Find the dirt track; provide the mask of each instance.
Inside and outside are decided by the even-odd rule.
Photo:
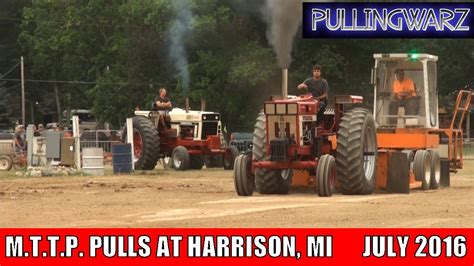
[[[249,199],[235,196],[231,171],[214,170],[191,171],[186,173],[161,170],[129,176],[83,177],[27,178],[3,177],[0,172],[0,227],[474,227],[474,161],[467,161],[465,170],[451,177],[452,187],[435,191],[414,191],[409,195],[399,195],[380,193],[368,196],[350,196],[336,195],[330,198],[320,198],[311,191],[293,191],[288,196],[262,196],[257,194]]]

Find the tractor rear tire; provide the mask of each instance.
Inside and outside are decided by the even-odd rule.
[[[185,171],[189,169],[191,165],[189,152],[188,151],[185,147],[182,146],[178,146],[173,149],[171,157],[172,161],[173,168],[178,171]]]
[[[256,189],[260,194],[286,194],[290,191],[293,173],[292,169],[284,170],[276,170],[261,168],[257,168],[254,172]],[[257,118],[254,132],[252,154],[253,152],[253,160],[262,161],[268,161],[269,157],[266,153],[266,116],[261,112]]]
[[[254,176],[251,172],[251,157],[244,154],[242,154],[236,157],[234,168],[234,183],[236,192],[240,196],[252,196],[255,189],[255,181]]]
[[[431,173],[430,188],[433,189],[438,189],[440,185],[441,173],[441,164],[440,157],[437,151],[430,151],[431,159]]]
[[[425,150],[418,150],[415,155],[414,166],[415,179],[422,182],[422,186],[421,188],[422,190],[426,190],[430,189],[431,183],[431,156],[430,152],[429,152]]]
[[[236,157],[240,154],[239,150],[234,146],[228,146],[223,157],[223,165],[225,170],[233,170]]]
[[[336,160],[337,178],[340,185],[340,190],[343,194],[360,195],[373,193],[375,189],[376,172],[378,152],[375,123],[372,115],[369,110],[362,108],[354,108],[343,115],[340,123],[337,137]]]
[[[204,165],[204,159],[202,155],[194,155],[190,156],[190,168],[194,170],[201,170]]]
[[[11,158],[7,156],[0,156],[0,171],[10,171],[13,166],[13,162]]]
[[[222,168],[223,166],[223,156],[221,155],[212,155],[205,158],[205,162],[206,168]]]
[[[131,151],[135,159],[135,169],[142,170],[152,170],[155,168],[160,157],[160,140],[158,132],[151,120],[145,117],[141,116],[137,116],[133,118],[133,122],[134,136],[136,133],[140,137],[141,143],[141,149],[139,158],[136,158],[136,154],[135,151]],[[122,143],[127,143],[127,129],[125,125],[122,136]],[[136,150],[138,146],[134,145],[134,149]]]
[[[336,162],[334,157],[328,154],[320,156],[316,170],[316,174],[317,184],[317,192],[320,197],[328,197],[332,196],[333,192],[335,191],[336,175]]]

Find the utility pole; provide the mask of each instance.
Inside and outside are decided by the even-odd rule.
[[[21,58],[21,89],[22,107],[22,124],[26,129],[26,121],[25,104],[25,83],[24,64],[24,59],[22,55]]]

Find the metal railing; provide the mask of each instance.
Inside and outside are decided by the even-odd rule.
[[[466,159],[470,160],[474,160],[474,138],[465,138],[463,142],[463,158]]]
[[[117,131],[111,130],[98,130],[94,131],[87,131],[81,132],[80,142],[81,150],[84,148],[102,148],[105,153],[110,153],[112,145],[115,144],[121,143],[120,138],[121,137],[117,135]]]
[[[111,152],[111,148],[113,144],[117,144],[122,143],[119,141],[82,141],[80,142],[81,150],[84,148],[102,148],[106,154]]]

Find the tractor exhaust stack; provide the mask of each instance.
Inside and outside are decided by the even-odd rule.
[[[206,100],[202,98],[201,99],[201,111],[206,111]]]
[[[282,99],[287,99],[288,97],[288,69],[282,69]]]
[[[185,97],[185,109],[186,113],[188,113],[190,108],[189,105],[189,97]]]

